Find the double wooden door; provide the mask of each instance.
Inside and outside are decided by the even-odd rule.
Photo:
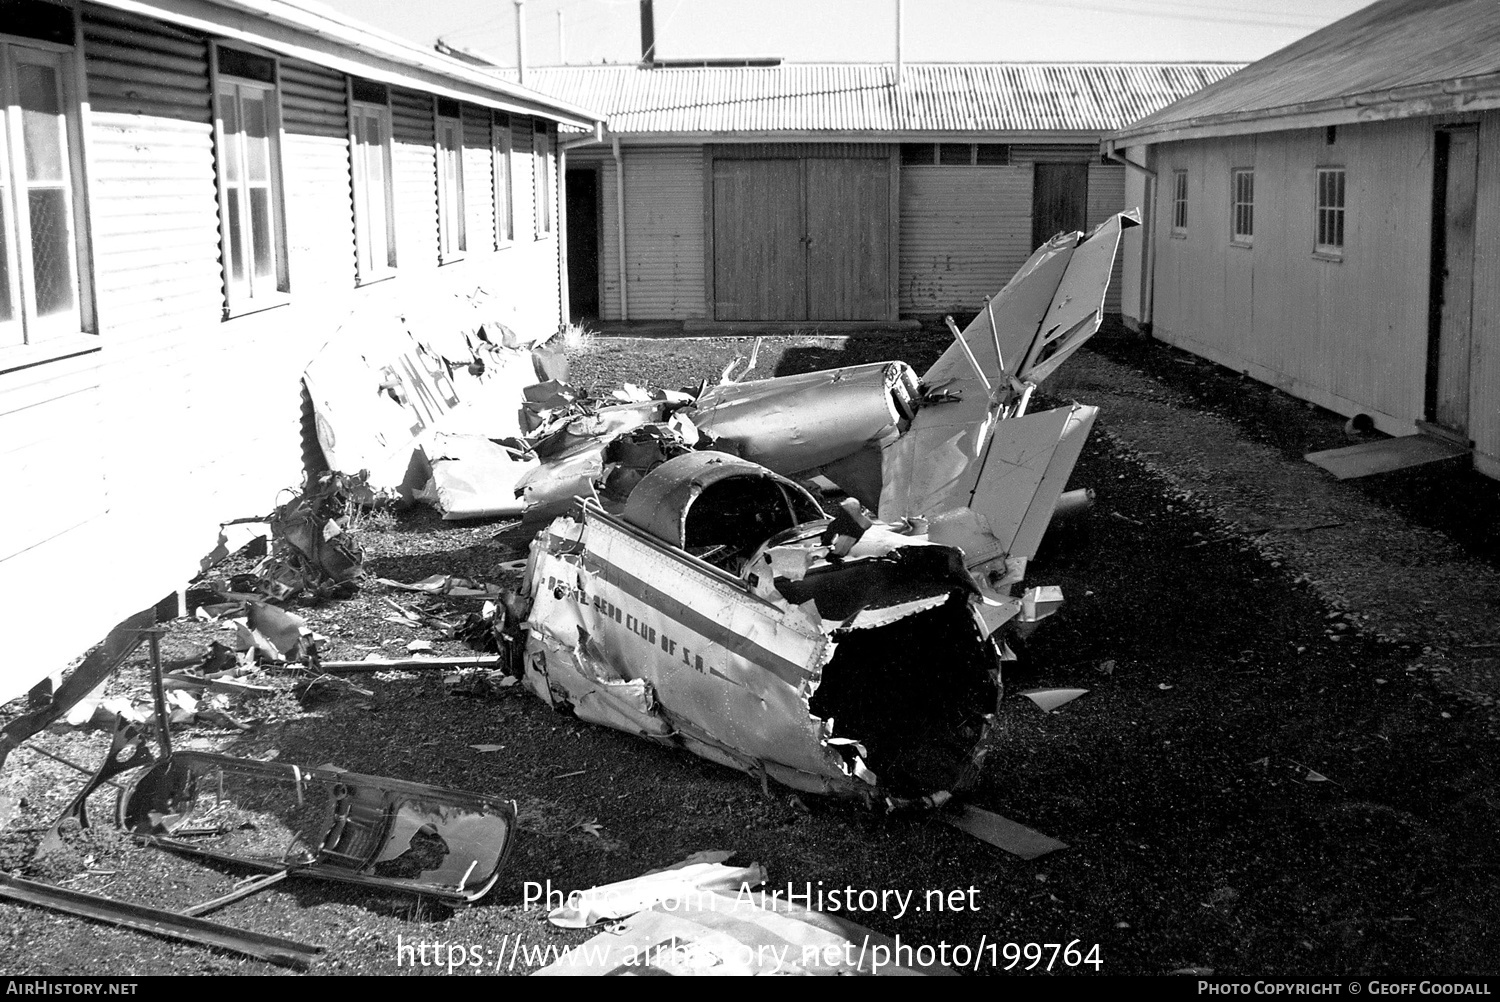
[[[890,269],[891,233],[891,166],[886,157],[806,157],[802,158],[715,158],[712,163],[712,208],[714,319],[722,321],[876,321],[890,318],[893,300]]]

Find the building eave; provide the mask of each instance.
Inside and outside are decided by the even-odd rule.
[[[987,130],[961,131],[819,131],[797,130],[673,132],[618,132],[606,130],[607,137],[618,138],[622,146],[682,146],[742,143],[918,143],[951,142],[967,143],[986,142],[1016,144],[1082,144],[1099,142],[1106,130],[1089,130],[1005,131]]]
[[[99,6],[153,18],[219,38],[253,45],[287,56],[304,59],[334,70],[392,85],[411,88],[504,111],[548,118],[591,130],[604,116],[504,80],[498,76],[381,33],[347,24],[326,15],[278,0],[89,0]]]
[[[1301,104],[1172,121],[1143,123],[1104,135],[1101,147],[1107,152],[1157,143],[1430,116],[1462,114],[1500,108],[1500,73],[1424,83],[1398,89],[1347,95]]]

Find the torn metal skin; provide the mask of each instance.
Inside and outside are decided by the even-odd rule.
[[[1026,563],[1036,552],[1097,411],[1078,404],[1027,414],[1035,385],[1097,330],[1120,231],[1136,220],[1122,213],[1088,234],[1060,234],[1038,250],[918,383],[899,361],[716,387],[676,411],[671,435],[631,432],[627,449],[600,443],[596,478],[578,477],[580,503],[535,538],[526,575],[523,679],[539,696],[579,717],[683,747],[706,758],[806,791],[851,795],[891,807],[940,804],[975,782],[996,735],[1001,663],[1009,657],[1000,628],[1036,622],[1061,604],[1057,588],[1022,588]],[[831,517],[794,477],[829,478],[851,496]],[[639,463],[620,491],[618,466]]]
[[[509,855],[516,824],[514,805],[496,798],[325,767],[315,769],[197,752],[178,752],[149,769],[122,790],[116,810],[120,827],[152,844],[186,854],[242,864],[268,872],[278,871],[429,895],[455,902],[476,902],[493,888]]]

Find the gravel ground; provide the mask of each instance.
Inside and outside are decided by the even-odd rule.
[[[1288,444],[1258,442],[1257,418],[1214,408],[1180,381],[1190,367],[1161,352],[1106,341],[1065,365],[1048,390],[1105,408],[1070,486],[1094,487],[1098,500],[1086,525],[1049,538],[1029,578],[1063,586],[1069,603],[1034,634],[1007,678],[1007,690],[1078,685],[1090,693],[1050,714],[1011,696],[1001,712],[1006,734],[974,801],[1070,843],[1066,851],[1023,862],[927,817],[882,816],[843,802],[799,796],[681,753],[559,715],[522,691],[475,686],[478,675],[426,670],[318,680],[276,675],[273,695],[236,701],[230,711],[254,724],[245,733],[186,724],[173,730],[180,746],[382,774],[516,799],[522,820],[514,855],[495,892],[479,905],[453,911],[412,897],[308,880],[288,881],[216,912],[219,921],[324,946],[311,974],[444,973],[397,950],[418,943],[463,944],[461,972],[523,973],[536,964],[523,951],[580,942],[586,934],[553,929],[525,895],[531,882],[565,890],[631,877],[705,849],[729,849],[767,866],[772,884],[909,891],[972,889],[973,909],[845,912],[846,916],[911,944],[1098,943],[1105,973],[1336,976],[1480,972],[1498,969],[1495,738],[1468,674],[1427,670],[1493,630],[1493,570],[1480,545],[1411,519],[1366,489],[1331,484]],[[0,868],[32,878],[176,909],[223,894],[249,872],[176,857],[122,840],[109,825],[113,792],[106,787],[90,805],[96,828],[69,834],[62,850],[36,857],[39,836],[82,778],[37,750],[93,765],[109,743],[102,731],[56,727],[13,754],[0,782]],[[0,972],[34,974],[283,973],[255,960],[0,903]],[[519,555],[525,538],[507,523],[446,524],[422,508],[359,529],[373,573],[405,581],[444,571],[506,584],[498,565]],[[449,617],[478,609],[476,600],[427,599],[369,584],[352,598],[301,610],[330,641],[330,659],[400,652],[414,638],[455,653],[431,628],[397,625],[386,599]],[[751,339],[599,340],[573,355],[576,384],[649,377],[653,385],[692,385],[749,351]],[[760,375],[899,356],[923,369],[945,346],[942,334],[766,339]],[[223,633],[215,625],[180,619],[164,639],[168,663],[194,658]],[[112,683],[113,690],[144,695],[144,663],[136,658]],[[1339,422],[1307,411],[1304,431],[1334,438]],[[976,965],[980,973],[1002,972],[1009,961],[999,952]]]

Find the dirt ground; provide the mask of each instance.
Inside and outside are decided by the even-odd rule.
[[[578,889],[633,876],[712,848],[766,865],[772,886],[915,891],[915,908],[841,913],[908,944],[1098,943],[1103,973],[1334,976],[1494,972],[1499,969],[1496,752],[1483,659],[1495,625],[1493,509],[1477,530],[1463,512],[1485,510],[1487,485],[1446,468],[1385,484],[1333,484],[1299,459],[1302,450],[1344,443],[1341,421],[1152,343],[1104,336],[1062,368],[1046,391],[1105,408],[1070,484],[1098,493],[1087,524],[1049,537],[1028,581],[1061,585],[1069,601],[1032,636],[1007,678],[1003,739],[974,802],[1068,842],[1069,849],[1024,862],[926,816],[891,816],[774,787],[687,755],[560,715],[518,688],[486,689],[470,674],[431,670],[317,679],[275,676],[275,694],[236,701],[231,711],[252,729],[174,728],[178,746],[380,774],[514,798],[522,821],[513,856],[496,889],[482,904],[455,910],[416,898],[303,879],[286,882],[215,912],[218,921],[323,946],[311,974],[447,973],[417,960],[412,944],[463,945],[459,973],[526,973],[540,949],[582,942],[588,934],[552,928],[526,888]],[[123,840],[110,825],[114,791],[106,788],[90,803],[96,827],[69,835],[62,850],[35,856],[37,841],[83,777],[39,751],[93,767],[109,742],[102,730],[53,727],[13,753],[0,782],[0,868],[22,876],[177,910],[225,893],[249,871],[176,857]],[[7,974],[282,973],[265,963],[0,902],[0,970]],[[409,581],[442,571],[509,584],[499,565],[522,554],[526,536],[505,522],[453,525],[420,508],[358,529],[373,575]],[[692,386],[750,350],[751,338],[654,340],[600,338],[573,355],[573,382]],[[430,628],[397,625],[386,599],[444,614],[477,611],[477,600],[421,599],[371,583],[350,599],[297,610],[330,639],[326,659],[399,654],[413,638],[459,654]],[[940,333],[765,340],[760,375],[894,357],[924,368],[946,346]],[[190,618],[172,623],[163,647],[170,667],[233,635]],[[1090,692],[1050,714],[1014,692],[1071,685]],[[960,890],[965,908],[918,910],[929,890]],[[111,686],[143,696],[144,660],[135,658]],[[998,950],[977,972],[1002,973],[1010,961]]]

